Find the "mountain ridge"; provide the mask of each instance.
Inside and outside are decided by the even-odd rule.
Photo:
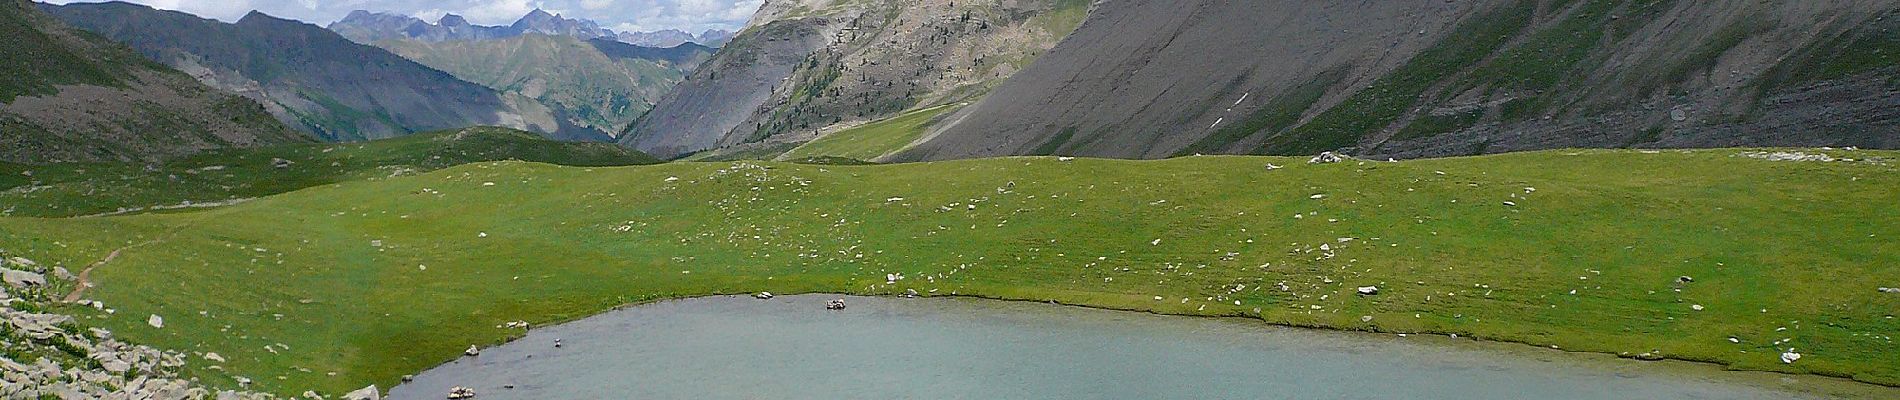
[[[151,161],[228,147],[248,147],[312,141],[272,119],[257,102],[209,88],[185,74],[144,58],[130,48],[65,25],[25,0],[4,0],[0,2],[0,31],[8,39],[0,45],[0,98],[0,152],[0,161],[23,163],[79,161]]]
[[[844,126],[890,117],[909,110],[965,101],[980,97],[1067,35],[1081,20],[1091,3],[1084,0],[1046,0],[982,3],[930,0],[871,2],[805,0],[766,1],[747,28],[622,135],[620,142],[658,157],[673,158],[706,150],[779,152]]]
[[[234,23],[224,23],[187,14],[125,3],[79,3],[64,5],[41,5],[42,9],[74,25],[126,43],[149,58],[180,69],[206,83],[260,101],[281,121],[329,141],[348,141],[387,138],[419,132],[484,125],[496,125],[536,131],[568,140],[602,140],[604,133],[566,124],[555,111],[528,98],[507,96],[371,46],[360,45],[321,27],[253,12]]]
[[[537,8],[508,25],[498,26],[473,25],[462,16],[451,13],[446,14],[434,23],[412,16],[362,10],[353,11],[340,20],[329,24],[327,28],[359,43],[368,44],[385,40],[408,39],[431,42],[469,40],[489,40],[510,38],[534,33],[575,37],[584,40],[602,39],[620,41],[639,46],[669,48],[689,43],[711,47],[721,47],[734,33],[712,28],[697,36],[680,30],[671,29],[649,32],[619,32],[601,27],[599,23],[588,19],[569,18]]]

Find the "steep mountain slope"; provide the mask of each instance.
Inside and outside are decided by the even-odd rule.
[[[582,41],[571,36],[553,36],[534,33],[502,39],[454,41],[389,40],[379,41],[375,45],[414,61],[508,94],[532,98],[558,111],[570,124],[604,132],[619,132],[650,109],[653,102],[684,78],[685,74],[711,54],[708,49],[694,45],[667,49],[651,49],[603,40]]]
[[[495,127],[475,127],[448,131],[424,133],[398,138],[348,144],[308,143],[241,149],[221,149],[151,164],[103,163],[72,163],[28,166],[0,164],[0,216],[31,217],[62,217],[105,214],[118,214],[221,206],[332,183],[412,175],[473,162],[517,160],[577,166],[622,166],[658,163],[651,157],[615,144],[563,142],[545,139],[534,133]]]
[[[1705,2],[1658,0],[1495,0],[1464,2],[1256,2],[1121,0],[1104,2],[1075,34],[984,100],[960,111],[913,149],[894,159],[913,160],[1052,153],[1146,159],[1196,153],[1306,154],[1339,149],[1383,157],[1426,157],[1565,147],[1683,147],[1769,145],[1900,147],[1900,67],[1899,5],[1891,1]]]
[[[879,119],[908,110],[964,101],[982,95],[1068,34],[1083,18],[1089,3],[1082,0],[979,1],[915,0],[876,2],[812,0],[776,0],[766,2],[749,26],[630,129],[620,142],[664,158],[711,149],[802,142],[841,126]]]
[[[150,58],[174,66],[215,87],[241,94],[263,103],[277,119],[327,140],[342,141],[387,138],[425,131],[484,125],[496,125],[542,132],[563,139],[603,139],[601,132],[564,125],[553,111],[529,98],[509,97],[373,47],[355,44],[323,28],[253,13],[232,24],[126,3],[42,5],[44,10],[76,26],[128,44]]]
[[[123,46],[71,28],[45,15],[25,0],[0,0],[0,69],[0,161],[26,163],[69,161],[133,160],[146,161],[217,148],[304,142],[309,140],[271,119],[257,103],[203,86],[186,75],[143,58]]]

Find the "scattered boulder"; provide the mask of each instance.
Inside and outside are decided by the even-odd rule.
[[[1379,287],[1373,286],[1366,286],[1357,288],[1357,292],[1361,295],[1371,296],[1372,295],[1377,295],[1380,291]]]
[[[1882,293],[1896,294],[1900,294],[1900,288],[1879,287],[1878,291]]]
[[[771,292],[757,292],[753,297],[763,300],[767,299],[771,299],[775,297]]]
[[[466,351],[465,349],[465,355],[470,356],[477,356],[481,353],[479,347],[475,345],[471,345]]]
[[[154,328],[162,329],[164,326],[164,319],[160,316],[153,314],[148,317],[147,323]]]
[[[272,166],[277,169],[285,169],[290,167],[294,163],[290,160],[279,158],[272,158]]]
[[[458,386],[450,389],[449,393],[447,394],[446,398],[450,400],[457,400],[474,398],[477,395],[473,389],[465,387]]]
[[[344,400],[381,400],[381,395],[379,390],[375,385],[371,385],[348,393],[341,398]]]
[[[914,289],[906,289],[904,293],[899,297],[906,298],[915,298],[919,296],[919,293]]]
[[[57,279],[68,281],[72,281],[77,280],[77,276],[73,274],[67,269],[63,267],[54,267],[51,271],[52,275]]]
[[[206,360],[220,363],[227,362],[222,356],[217,353],[213,352],[207,352],[201,356]]]
[[[31,272],[9,269],[5,269],[0,275],[9,286],[22,289],[34,287],[44,287],[47,283],[45,277],[40,274]]]
[[[1343,162],[1351,159],[1353,157],[1346,155],[1333,152],[1323,152],[1309,160],[1308,164],[1326,164]]]
[[[1690,283],[1695,282],[1693,278],[1689,276],[1679,276],[1677,280],[1678,283]]]
[[[1780,355],[1780,360],[1785,364],[1791,364],[1797,361],[1802,358],[1802,354],[1795,352],[1792,347],[1785,352]]]

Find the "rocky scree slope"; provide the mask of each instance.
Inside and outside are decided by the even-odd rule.
[[[807,141],[834,128],[885,118],[908,110],[971,100],[984,94],[1066,36],[1081,21],[1089,4],[1079,0],[1002,0],[980,1],[918,0],[871,2],[811,0],[778,0],[766,2],[748,27],[627,131],[619,142],[666,159],[710,149],[771,146]]]
[[[256,99],[281,121],[326,140],[349,141],[387,138],[427,131],[485,125],[503,126],[539,132],[561,139],[604,139],[604,133],[566,124],[556,112],[528,97],[508,96],[405,59],[378,48],[353,43],[323,28],[253,12],[232,24],[126,3],[41,5],[49,13],[78,27],[128,44],[146,56],[186,72],[212,86]]]
[[[0,0],[0,74],[0,162],[35,163],[70,161],[146,161],[217,148],[256,146],[310,141],[271,119],[257,103],[209,88],[172,69],[146,60],[123,46],[64,25],[38,11],[31,3],[21,0]]]
[[[619,133],[712,53],[711,49],[696,45],[684,45],[671,49],[651,49],[600,39],[583,41],[574,37],[534,33],[502,39],[427,42],[422,40],[394,39],[375,42],[377,46],[409,59],[507,94],[532,98],[558,111],[570,124],[602,132]]]
[[[1258,2],[1119,0],[1103,2],[1073,35],[984,100],[946,119],[918,145],[893,160],[928,160],[1027,154],[1055,154],[1131,158],[1158,158],[1201,153],[1306,154],[1335,150],[1377,157],[1430,157],[1569,147],[1827,146],[1900,147],[1900,4],[1889,1],[1703,2],[1660,0],[1495,0],[1460,2],[1315,2],[1278,0]]]

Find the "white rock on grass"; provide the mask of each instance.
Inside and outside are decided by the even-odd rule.
[[[344,395],[341,399],[348,400],[381,400],[381,393],[375,385],[370,385],[370,386],[350,392]]]
[[[162,329],[164,326],[164,319],[160,316],[153,314],[148,317],[147,323],[154,328]]]
[[[1795,352],[1792,347],[1785,352],[1780,355],[1780,360],[1785,364],[1791,364],[1797,361],[1802,358],[1802,354]]]

